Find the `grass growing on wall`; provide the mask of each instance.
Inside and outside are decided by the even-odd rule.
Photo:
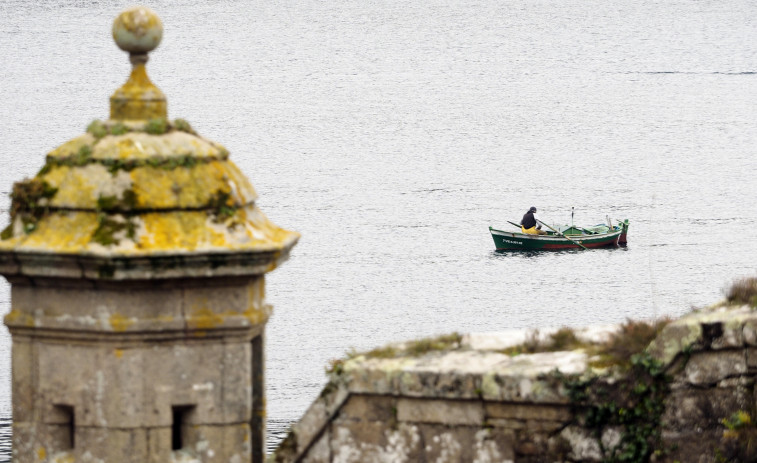
[[[591,357],[590,366],[597,368],[617,367],[626,370],[630,367],[632,356],[643,351],[672,319],[666,317],[652,322],[632,320],[628,320],[619,327],[618,331],[612,334],[606,342],[591,342],[580,338],[572,328],[564,327],[544,338],[540,336],[538,330],[533,331],[523,343],[499,351],[512,356],[516,355],[549,352],[566,351],[582,349]]]
[[[726,301],[732,304],[746,304],[753,308],[757,308],[757,277],[750,277],[736,280],[726,291]]]

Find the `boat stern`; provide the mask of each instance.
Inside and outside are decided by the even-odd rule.
[[[629,224],[628,218],[624,220],[619,222],[622,231],[620,235],[618,240],[618,244],[622,245],[626,245],[627,243],[627,236]]]

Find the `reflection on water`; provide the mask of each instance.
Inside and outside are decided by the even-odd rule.
[[[0,418],[0,462],[5,463],[10,462],[11,448],[11,421],[9,417],[4,418]]]
[[[270,449],[317,395],[325,381],[323,366],[350,349],[368,350],[384,343],[445,333],[610,323],[684,313],[692,306],[712,303],[729,279],[754,272],[757,222],[754,193],[757,104],[755,2],[572,0],[553,2],[430,0],[421,2],[352,0],[280,2],[156,0],[150,3],[165,23],[164,41],[149,59],[150,76],[168,97],[171,118],[186,117],[201,134],[224,145],[258,191],[260,208],[277,224],[304,234],[290,260],[267,279],[267,296],[276,309],[267,329],[267,382]],[[35,174],[48,151],[80,133],[94,117],[107,117],[109,95],[127,79],[128,59],[112,43],[109,27],[116,14],[133,1],[7,0],[0,2],[0,49],[4,104],[0,106],[1,194],[9,192],[12,182]],[[505,227],[533,204],[548,222],[567,223],[575,206],[575,223],[599,223],[607,215],[631,219],[628,248],[497,254],[486,226]],[[9,403],[9,340],[4,330],[0,342],[0,416],[7,419],[0,440],[7,459]],[[8,286],[1,284],[2,311],[8,311]]]
[[[268,424],[266,448],[266,453],[272,453],[278,445],[286,436],[291,425],[291,421],[289,420],[268,419],[267,426]]]
[[[511,258],[517,257],[534,258],[544,258],[545,255],[554,254],[573,254],[587,252],[624,252],[629,250],[628,245],[620,245],[616,246],[611,246],[595,248],[591,248],[584,250],[576,248],[570,249],[561,249],[544,251],[522,250],[492,250],[492,256],[508,256]]]

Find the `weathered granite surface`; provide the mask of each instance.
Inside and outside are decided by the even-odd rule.
[[[333,363],[326,387],[271,458],[278,462],[546,462],[665,461],[674,462],[757,461],[756,428],[750,421],[755,415],[755,377],[757,373],[757,313],[752,307],[720,305],[697,311],[668,324],[639,361],[653,376],[659,366],[659,375],[637,380],[621,370],[592,368],[594,351],[590,345],[607,341],[619,327],[608,326],[575,330],[585,347],[571,351],[513,355],[512,347],[537,338],[545,339],[557,330],[542,330],[537,334],[521,331],[466,335],[414,354],[410,343],[388,347]],[[630,383],[633,393],[653,404],[639,402],[627,409],[614,408],[610,399],[624,394]],[[643,422],[651,426],[642,432],[621,417],[644,412],[657,416]],[[575,397],[578,390],[586,391],[593,400],[607,396],[606,404],[587,403]],[[644,441],[652,447],[624,460],[621,455],[634,453],[628,447]],[[595,426],[600,411],[617,417],[602,426]],[[585,389],[576,389],[575,384],[587,384]],[[659,387],[653,394],[644,392]]]
[[[265,440],[264,347],[265,326],[273,309],[265,301],[264,275],[285,261],[300,235],[272,224],[255,204],[257,196],[249,181],[230,160],[225,148],[198,135],[184,119],[167,120],[167,99],[146,75],[147,53],[158,45],[163,31],[159,17],[147,7],[133,7],[118,15],[112,32],[120,48],[129,52],[132,71],[127,82],[112,95],[109,121],[92,121],[86,132],[49,153],[36,177],[13,184],[10,225],[0,233],[0,272],[11,284],[11,311],[3,319],[12,336],[13,463],[263,462]]]

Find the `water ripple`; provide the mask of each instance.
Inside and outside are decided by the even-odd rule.
[[[267,328],[269,451],[318,395],[325,380],[324,365],[353,348],[366,351],[382,344],[441,333],[606,323],[680,313],[715,302],[725,281],[755,271],[757,214],[754,202],[757,79],[753,79],[757,42],[753,39],[757,2],[744,2],[583,0],[542,1],[496,0],[363,1],[351,0],[282,2],[155,0],[151,5],[162,16],[166,38],[149,62],[150,77],[168,97],[173,117],[186,117],[204,137],[221,142],[261,195],[257,205],[276,223],[304,234],[289,261],[266,278],[267,298],[276,308]],[[13,182],[35,175],[44,162],[45,153],[82,132],[93,118],[107,114],[109,96],[126,79],[128,61],[112,42],[109,31],[116,12],[131,2],[82,0],[2,0],[0,49],[4,104],[0,106],[0,146],[4,152],[0,192],[10,192]],[[609,217],[631,219],[628,248],[547,253],[496,254],[486,225],[501,228],[518,219],[533,204],[548,223],[569,223],[574,205],[576,224],[594,224]],[[10,339],[4,327],[0,332],[0,413],[10,414]],[[8,453],[8,421],[0,430],[0,452]],[[2,312],[8,312],[9,285],[1,283]],[[0,222],[7,223],[8,196],[0,200]]]

